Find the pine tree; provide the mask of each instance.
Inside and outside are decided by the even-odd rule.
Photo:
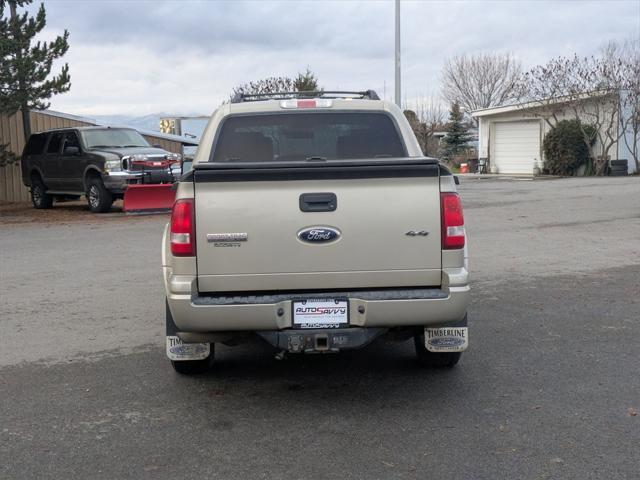
[[[307,67],[304,74],[300,73],[298,75],[294,81],[294,86],[296,91],[319,91],[318,83],[316,77],[311,70]]]
[[[19,110],[24,113],[32,109],[45,109],[49,107],[48,99],[55,95],[69,91],[71,85],[68,64],[65,64],[57,75],[50,76],[52,63],[66,53],[69,47],[67,31],[50,42],[35,41],[35,36],[42,31],[46,24],[45,6],[41,4],[35,17],[29,16],[28,11],[18,15],[17,8],[31,4],[33,0],[0,0],[0,112],[12,114]],[[22,114],[25,139],[31,134],[30,118],[28,114]],[[7,4],[9,8],[9,17],[5,18]]]
[[[467,145],[467,143],[471,138],[468,132],[468,129],[464,122],[463,114],[458,103],[457,102],[452,104],[449,117],[449,122],[446,131],[447,132],[445,136],[442,140],[442,150],[441,157],[445,160],[451,160],[457,155],[463,153]]]

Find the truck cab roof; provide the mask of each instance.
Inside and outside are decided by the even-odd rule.
[[[213,150],[220,137],[220,132],[226,120],[231,117],[268,115],[273,114],[304,114],[308,115],[332,113],[337,114],[359,113],[384,114],[393,122],[399,138],[404,140],[402,157],[423,157],[422,152],[409,124],[400,108],[393,103],[381,100],[372,90],[363,92],[307,92],[277,93],[269,95],[246,96],[241,99],[235,99],[219,107],[213,114],[204,132],[197,152],[194,159],[194,167],[212,161]],[[245,128],[247,136],[257,130],[266,131],[249,126]],[[389,156],[398,156],[385,151],[380,153]],[[369,136],[369,143],[373,137]],[[353,134],[351,138],[355,141]]]

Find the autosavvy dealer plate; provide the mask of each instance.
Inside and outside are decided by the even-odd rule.
[[[344,299],[310,299],[306,300],[293,302],[293,327],[305,329],[330,328],[338,328],[348,326],[348,300]]]

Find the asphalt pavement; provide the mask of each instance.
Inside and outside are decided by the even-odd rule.
[[[159,264],[160,236],[167,216],[128,217],[118,212],[97,218],[80,207],[60,205],[46,217],[28,210],[0,211],[0,479],[62,478],[377,479],[636,479],[640,464],[640,178],[532,180],[464,178],[461,185],[474,279],[469,317],[471,346],[454,370],[429,370],[416,365],[412,343],[375,343],[364,350],[335,355],[295,356],[278,361],[263,343],[217,348],[215,369],[203,376],[184,379],[173,372],[163,353],[164,306]]]

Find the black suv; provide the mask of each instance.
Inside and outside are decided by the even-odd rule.
[[[108,212],[114,200],[122,198],[128,185],[143,183],[171,183],[180,176],[175,167],[181,160],[180,156],[150,145],[138,131],[128,128],[92,127],[75,128],[51,130],[31,135],[22,154],[21,164],[23,183],[30,188],[32,201],[35,208],[52,208],[53,200],[76,199],[85,194],[92,212]]]

